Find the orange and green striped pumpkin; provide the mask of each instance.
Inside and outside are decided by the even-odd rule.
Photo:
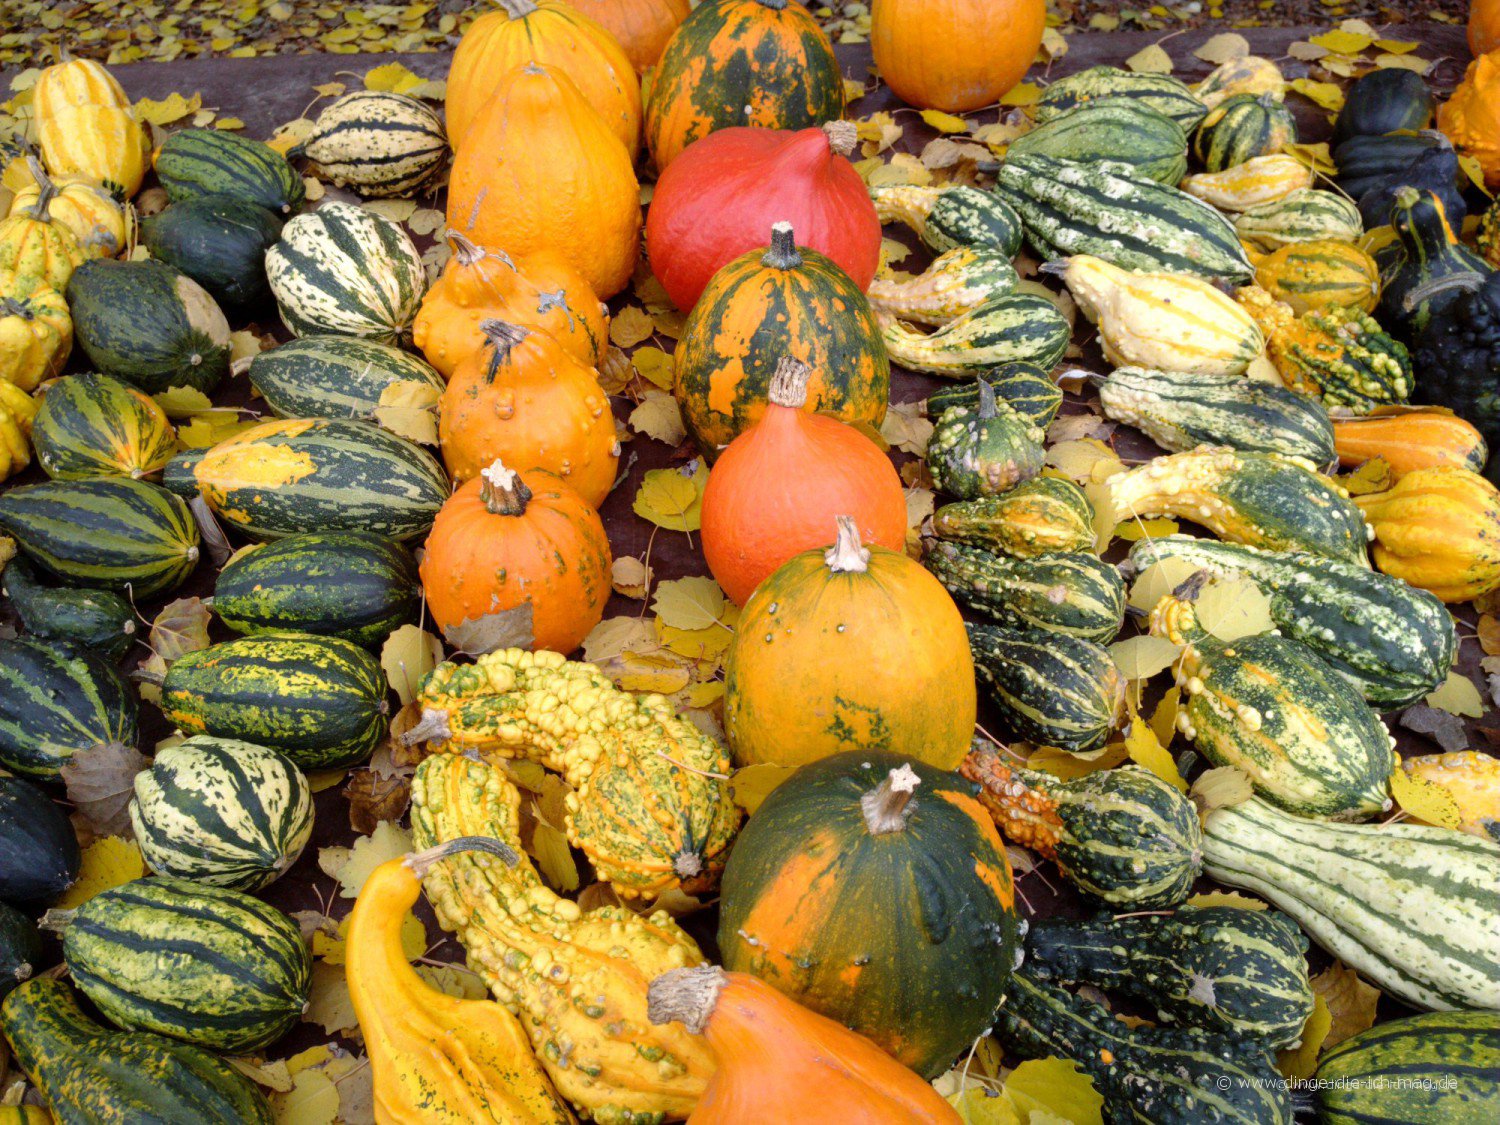
[[[811,367],[805,410],[832,414],[843,421],[878,427],[886,414],[890,385],[889,362],[874,315],[860,288],[829,257],[797,244],[790,224],[779,223],[772,229],[770,250],[754,250],[726,264],[712,278],[689,317],[675,353],[675,391],[687,430],[709,458],[761,417],[767,406],[771,377],[783,356],[794,357]]]
[[[664,170],[686,146],[714,131],[735,125],[797,130],[840,118],[844,108],[843,81],[829,38],[797,0],[705,0],[683,21],[666,46],[653,78],[646,113],[647,140],[658,170]]]
[[[774,789],[740,832],[723,878],[718,940],[726,969],[753,974],[805,1006],[858,1031],[926,1078],[944,1070],[991,1024],[1019,956],[1018,918],[1009,863],[992,821],[961,776],[893,754],[853,750],[806,766]]]
[[[1297,314],[1333,308],[1356,308],[1371,313],[1377,304],[1381,289],[1379,268],[1370,253],[1351,243],[1327,239],[1290,244],[1255,260],[1256,283],[1278,300],[1290,305]]]

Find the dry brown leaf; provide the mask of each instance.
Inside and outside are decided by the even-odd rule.
[[[372,768],[351,771],[342,792],[349,803],[349,822],[353,831],[362,835],[372,834],[380,822],[395,820],[404,814],[410,798],[410,778],[397,775],[383,775]]]
[[[136,749],[118,742],[98,744],[77,752],[61,767],[60,776],[65,785],[67,795],[97,835],[133,838],[133,832],[128,811],[135,776],[151,763]]]
[[[1310,983],[1314,993],[1323,999],[1329,1011],[1330,1023],[1323,1047],[1330,1047],[1373,1026],[1376,1015],[1376,1008],[1381,994],[1379,990],[1365,983],[1355,971],[1336,961],[1328,969],[1311,978]]]

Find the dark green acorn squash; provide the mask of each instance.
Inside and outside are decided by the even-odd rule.
[[[1357,201],[1362,195],[1393,177],[1405,172],[1417,158],[1432,150],[1444,147],[1445,140],[1440,133],[1425,131],[1417,133],[1395,133],[1388,135],[1353,136],[1336,145],[1331,156],[1337,168],[1336,182],[1340,189]]]
[[[66,647],[71,651],[102,654],[112,661],[120,660],[136,637],[136,614],[125,599],[109,591],[47,586],[39,581],[31,564],[23,558],[14,559],[5,567],[0,585],[14,607],[26,631],[35,638]]]
[[[1415,393],[1419,401],[1447,407],[1479,428],[1492,452],[1486,474],[1493,480],[1500,479],[1500,270],[1455,280],[1461,283],[1431,310],[1428,325],[1417,335],[1413,355],[1417,383]]]
[[[38,787],[18,777],[0,777],[0,902],[50,904],[78,877],[80,853],[76,835],[66,814]]]
[[[181,200],[141,223],[142,238],[153,257],[172,265],[197,282],[221,305],[239,310],[258,303],[270,296],[264,265],[265,251],[279,239],[283,221],[262,206],[226,195],[207,195]]]
[[[1462,176],[1457,155],[1444,138],[1441,143],[1420,154],[1404,169],[1386,177],[1362,193],[1357,200],[1362,222],[1367,230],[1389,223],[1394,225],[1399,208],[1399,197],[1408,188],[1434,194],[1442,203],[1448,220],[1455,231],[1460,230],[1467,215],[1467,205],[1458,185]]]
[[[227,195],[257,205],[286,218],[302,206],[306,190],[301,176],[283,155],[264,143],[218,129],[188,128],[172,133],[160,148],[153,164],[158,178],[173,202],[208,195]]]
[[[16,987],[32,977],[42,967],[43,945],[41,934],[32,920],[11,906],[0,901],[0,1002]]]
[[[112,666],[92,654],[69,655],[54,646],[23,639],[0,639],[0,765],[17,773],[48,780],[76,753],[100,743],[118,742],[130,747],[137,743],[138,709],[135,691]]]
[[[1376,136],[1403,131],[1421,131],[1431,126],[1435,110],[1435,102],[1427,82],[1418,73],[1398,68],[1386,68],[1373,71],[1353,83],[1346,92],[1345,101],[1335,121],[1332,143],[1338,145],[1354,137]]]
[[[1401,245],[1401,253],[1390,268],[1382,271],[1382,291],[1378,312],[1381,323],[1392,335],[1412,341],[1419,339],[1431,318],[1455,303],[1463,293],[1476,287],[1491,270],[1484,260],[1461,244],[1456,233],[1459,227],[1447,212],[1443,200],[1433,192],[1405,186],[1395,194],[1391,218]]]

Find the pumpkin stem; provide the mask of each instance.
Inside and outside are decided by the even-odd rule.
[[[976,379],[978,390],[979,401],[978,406],[978,418],[983,419],[994,419],[998,413],[998,404],[993,385],[981,375]]]
[[[533,495],[531,489],[522,481],[517,472],[506,468],[500,459],[496,459],[486,468],[481,471],[480,497],[490,514],[515,517],[523,515]]]
[[[807,401],[811,369],[809,365],[791,356],[784,356],[779,360],[769,385],[768,400],[772,404],[793,409],[801,409]]]
[[[2,297],[0,301],[0,311],[7,317],[17,317],[29,321],[34,319],[34,313],[29,303],[20,298],[12,297]]]
[[[648,987],[648,1018],[655,1025],[678,1021],[692,1034],[701,1035],[728,980],[724,970],[714,965],[669,970],[652,980]]]
[[[501,840],[492,837],[465,836],[454,838],[422,851],[408,854],[402,863],[419,879],[423,878],[435,863],[462,852],[477,851],[500,857],[507,866],[515,867],[519,861],[517,853]]]
[[[830,148],[835,154],[847,157],[853,152],[858,139],[858,128],[853,122],[842,119],[825,123],[822,127],[828,138]]]
[[[498,0],[500,6],[511,19],[520,19],[538,10],[538,5],[532,0]]]
[[[862,545],[856,521],[853,516],[841,515],[836,517],[837,535],[835,544],[826,551],[824,556],[827,567],[836,573],[863,573],[867,571],[870,551]]]
[[[891,771],[877,788],[861,795],[861,809],[870,835],[880,835],[903,831],[913,808],[912,799],[921,780],[908,763]]]
[[[431,708],[423,710],[420,721],[402,734],[399,739],[403,745],[408,746],[421,742],[436,742],[447,741],[452,735],[446,712]]]
[[[529,336],[530,331],[522,326],[491,318],[482,320],[478,326],[492,349],[486,373],[487,380],[493,380],[500,365],[509,361],[512,350]]]
[[[762,263],[769,268],[785,270],[794,269],[801,265],[803,260],[797,250],[794,231],[791,223],[787,221],[780,221],[772,225],[770,247],[762,259]]]
[[[35,154],[28,154],[26,160],[29,172],[38,186],[38,198],[27,211],[31,217],[46,222],[51,222],[50,208],[58,190],[54,182],[48,175]]]
[[[544,75],[546,72],[542,66],[533,61],[527,63],[522,68],[522,73],[531,76]]]

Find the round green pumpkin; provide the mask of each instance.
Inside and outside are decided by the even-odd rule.
[[[1195,154],[1208,172],[1220,172],[1259,157],[1283,152],[1299,138],[1295,120],[1286,105],[1269,94],[1241,94],[1230,97],[1209,113],[1197,130],[1194,143]]]
[[[176,267],[199,284],[222,305],[238,309],[264,301],[270,294],[264,266],[265,251],[278,241],[284,223],[261,205],[225,195],[207,195],[189,198],[173,204],[142,223],[142,237],[153,257]]]

